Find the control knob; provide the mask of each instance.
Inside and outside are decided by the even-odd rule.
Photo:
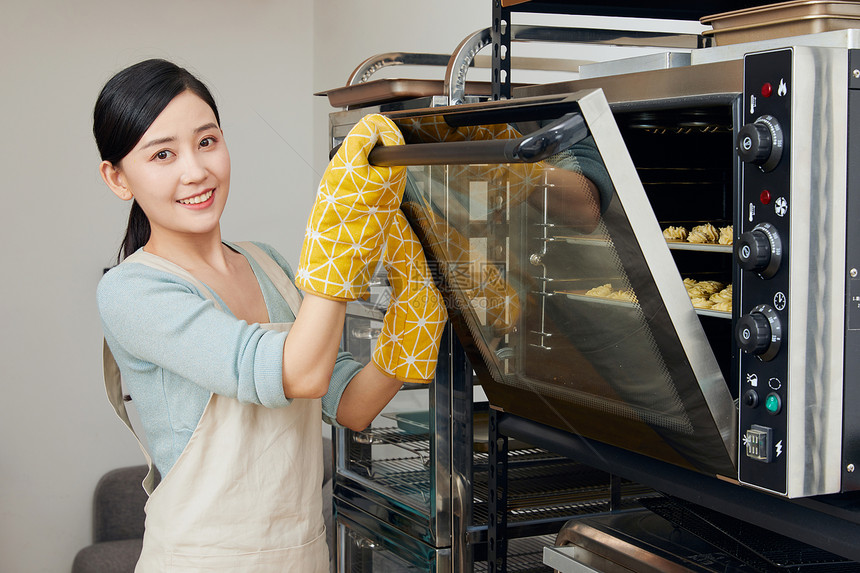
[[[745,270],[758,273],[761,277],[767,279],[773,277],[779,269],[782,256],[782,246],[779,234],[775,227],[769,223],[760,223],[750,231],[741,233],[735,248],[735,253],[739,266]]]
[[[764,172],[772,171],[778,164],[782,154],[784,142],[782,127],[774,117],[769,115],[762,115],[752,123],[746,124],[740,129],[737,139],[737,150],[742,161],[756,165]]]
[[[782,335],[781,324],[777,313],[772,307],[765,305],[758,305],[750,313],[739,318],[736,324],[735,337],[739,346],[744,352],[757,356],[764,361],[768,361],[774,358],[778,352],[781,345]]]

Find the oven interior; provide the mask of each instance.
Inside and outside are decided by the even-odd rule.
[[[736,156],[734,152],[734,126],[732,105],[620,112],[614,115],[655,215],[662,229],[681,226],[689,233],[695,226],[711,224],[719,230],[733,225],[733,206],[735,202]],[[668,245],[681,277],[698,281],[714,281],[727,286],[733,283],[734,266],[730,245],[686,243],[672,240]],[[698,316],[733,398],[737,398],[737,388],[731,370],[733,349],[731,312],[705,311],[698,309]]]
[[[437,269],[453,322],[492,404],[531,419],[708,473],[734,476],[735,406],[736,390],[732,382],[732,217],[736,174],[734,104],[702,106],[690,101],[676,108],[643,106],[615,111],[611,127],[592,118],[587,136],[539,164],[501,164],[427,165],[412,167],[403,207]],[[454,114],[396,119],[409,143],[528,137],[577,108],[537,105],[532,111],[514,110],[515,118],[505,122],[503,109],[491,109],[478,124]],[[683,228],[687,234],[669,241],[659,233],[668,228]],[[714,401],[720,402],[721,416],[712,411]],[[721,448],[725,456],[712,455]]]

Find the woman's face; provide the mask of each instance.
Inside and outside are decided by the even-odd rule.
[[[120,166],[102,165],[102,173],[111,189],[124,200],[135,198],[149,219],[154,239],[167,234],[193,235],[209,233],[217,229],[228,196],[230,177],[230,157],[214,113],[207,103],[190,91],[185,91],[174,98],[155,120],[132,151],[120,161]]]

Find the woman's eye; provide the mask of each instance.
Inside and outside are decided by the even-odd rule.
[[[169,158],[171,154],[171,152],[167,150],[163,150],[158,152],[157,152],[154,157],[159,160],[165,160]]]
[[[202,139],[200,143],[200,147],[208,147],[211,145],[215,143],[215,139],[212,137],[207,137],[203,139]]]

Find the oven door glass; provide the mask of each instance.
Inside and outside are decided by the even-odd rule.
[[[602,91],[591,90],[568,95],[391,113],[407,140],[400,163],[410,165],[403,208],[424,246],[445,295],[452,322],[467,349],[492,406],[526,418],[703,472],[735,476],[735,405]]]

